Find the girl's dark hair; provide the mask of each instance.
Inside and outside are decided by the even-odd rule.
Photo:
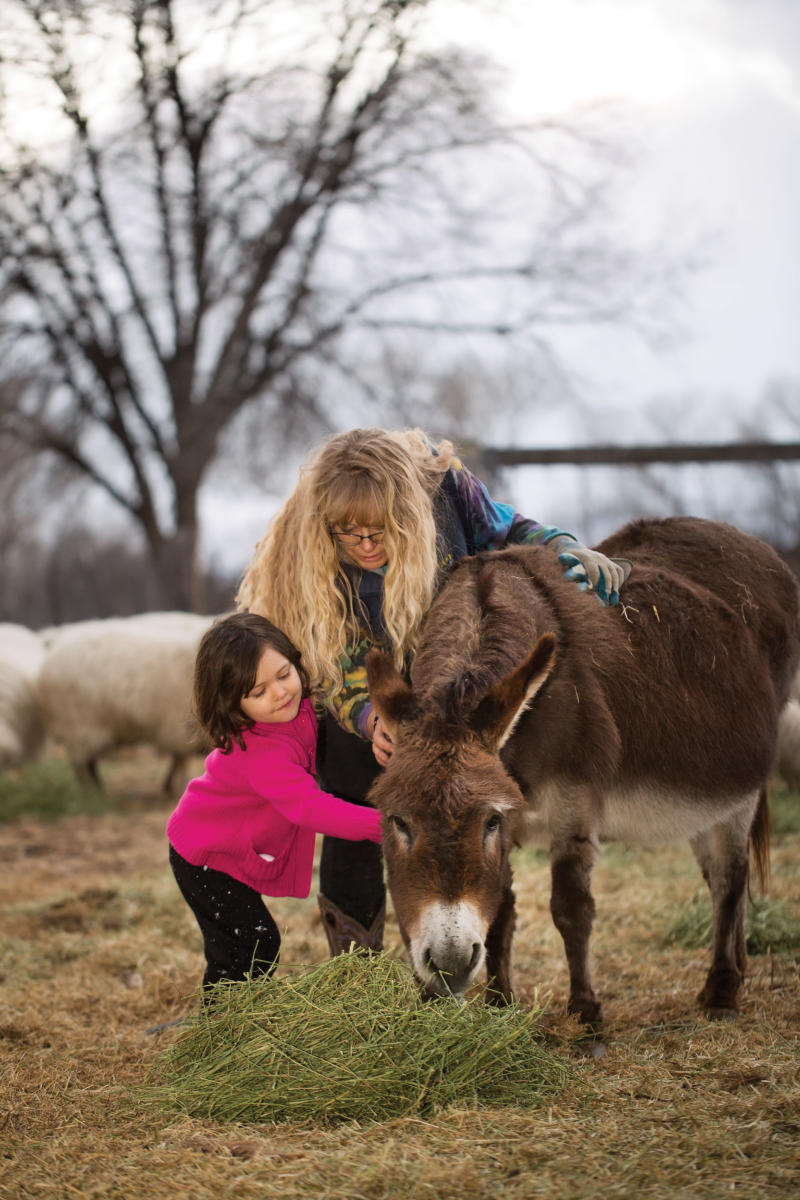
[[[301,662],[300,653],[284,633],[264,617],[253,613],[241,612],[218,619],[204,634],[197,651],[194,675],[194,707],[198,720],[213,744],[227,754],[232,752],[234,741],[244,750],[243,732],[256,723],[242,712],[240,702],[254,687],[260,660],[265,648],[270,647],[287,659],[298,671],[304,696],[308,694],[309,678]]]

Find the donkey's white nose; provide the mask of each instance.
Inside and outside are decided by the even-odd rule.
[[[459,994],[471,986],[485,959],[484,932],[477,910],[469,903],[446,904],[438,902],[428,906],[423,914],[416,933],[410,944],[412,963],[417,974],[430,991],[440,995]]]
[[[444,954],[439,958],[434,958],[430,946],[425,953],[425,960],[431,976],[436,977],[437,991],[441,994],[451,993],[458,995],[470,986],[483,960],[484,949],[482,943],[474,942],[469,960],[464,966],[464,956],[468,947],[454,946],[445,947]]]

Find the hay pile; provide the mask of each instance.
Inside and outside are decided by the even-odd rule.
[[[537,1012],[524,1012],[516,1006],[498,1010],[477,1002],[422,1001],[408,968],[384,956],[350,953],[278,980],[263,978],[242,983],[217,985],[214,999],[162,1057],[158,1068],[167,1078],[152,1092],[158,1101],[192,1116],[229,1121],[313,1123],[368,1122],[408,1116],[428,1117],[450,1106],[468,1107],[510,1105],[529,1108],[561,1091],[568,1075],[567,1063],[546,1048]]]

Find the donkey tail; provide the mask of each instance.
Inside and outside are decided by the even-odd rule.
[[[769,857],[771,824],[766,785],[761,790],[758,804],[750,830],[750,850],[753,864],[757,873],[761,892],[765,891],[769,882],[770,872],[770,864]]]

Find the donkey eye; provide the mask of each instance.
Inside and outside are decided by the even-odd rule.
[[[485,833],[491,833],[499,829],[502,824],[502,816],[498,813],[493,813],[487,820],[485,826]]]
[[[390,818],[392,824],[399,833],[405,837],[410,838],[411,836],[411,831],[409,826],[403,818],[393,814]]]

